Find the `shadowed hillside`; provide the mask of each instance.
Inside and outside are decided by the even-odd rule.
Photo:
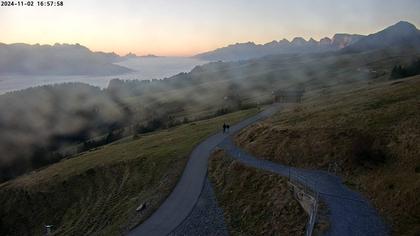
[[[298,167],[320,169],[333,171],[344,178],[349,186],[365,194],[388,221],[396,235],[415,235],[419,230],[420,203],[417,196],[420,196],[420,152],[418,144],[420,140],[419,112],[420,90],[420,76],[406,79],[363,86],[337,90],[328,95],[324,95],[316,93],[306,96],[301,105],[291,105],[287,107],[270,121],[255,125],[239,134],[237,138],[237,143],[256,155],[277,162]]]
[[[176,128],[137,137],[134,140],[130,137],[100,148],[86,152],[43,169],[7,182],[0,184],[0,201],[3,205],[0,209],[0,235],[44,235],[44,226],[49,224],[53,225],[53,231],[58,235],[89,235],[93,233],[103,235],[121,235],[127,232],[132,227],[143,221],[154,212],[172,190],[183,170],[189,155],[194,146],[210,135],[219,130],[224,122],[235,123],[255,113],[255,109],[230,114],[216,118],[180,126]],[[142,204],[146,204],[146,208],[142,211],[135,211]]]
[[[309,94],[313,91],[319,91],[324,95],[331,94],[337,87],[355,84],[359,86],[389,80],[394,65],[405,65],[411,62],[413,58],[420,58],[419,52],[415,50],[392,51],[383,50],[356,54],[329,53],[305,55],[286,55],[270,56],[255,60],[228,63],[218,62],[198,66],[188,73],[183,73],[164,80],[142,81],[131,81],[113,80],[107,89],[103,90],[85,85],[77,84],[46,86],[0,95],[0,105],[5,108],[0,119],[2,130],[0,148],[7,158],[2,158],[0,165],[2,169],[0,182],[49,164],[82,151],[106,144],[124,136],[149,132],[224,114],[241,109],[260,106],[271,102],[273,90],[303,88]]]
[[[271,173],[248,167],[234,160],[221,150],[212,154],[209,166],[209,176],[214,184],[217,198],[219,203],[224,210],[225,214],[225,218],[231,235],[303,235],[305,231],[305,227],[307,220],[307,215],[289,190],[287,182],[287,178],[281,177]]]

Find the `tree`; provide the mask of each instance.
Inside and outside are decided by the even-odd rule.
[[[399,79],[405,77],[405,75],[403,74],[405,74],[404,70],[401,65],[396,65],[398,66],[394,66],[394,68],[392,70],[391,75],[391,79]]]
[[[394,66],[391,73],[391,79],[398,79],[412,76],[420,74],[420,59],[414,60],[411,64],[406,67],[399,65]]]

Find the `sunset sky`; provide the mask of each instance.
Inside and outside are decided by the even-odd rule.
[[[380,30],[401,20],[408,21],[420,27],[420,0],[353,0],[349,1],[331,0],[174,0],[64,0],[64,7],[0,7],[0,42],[7,43],[21,42],[30,44],[79,43],[97,51],[114,51],[120,54],[131,52],[141,55],[148,54],[186,56],[213,49],[237,42],[253,41],[257,43],[263,43],[284,38],[291,39],[297,36],[319,39],[326,36],[331,37],[334,33],[342,32],[368,34]]]

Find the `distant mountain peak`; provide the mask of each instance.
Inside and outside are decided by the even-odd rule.
[[[362,35],[354,34],[338,33],[334,35],[332,39],[332,44],[336,47],[340,49],[346,48],[347,47],[355,43],[365,36]]]
[[[131,52],[129,52],[129,53],[124,56],[126,57],[137,57],[137,55]]]
[[[268,43],[264,44],[264,46],[274,46],[278,45],[279,42],[275,40],[272,41]]]
[[[363,51],[383,49],[390,48],[401,48],[420,47],[420,31],[412,23],[401,21],[396,24],[376,33],[368,35],[356,43],[345,49],[345,51],[350,52],[359,52]]]
[[[312,44],[318,44],[319,42],[312,38],[310,38],[308,42]]]
[[[244,44],[246,45],[250,45],[255,46],[256,44],[254,42],[250,41]]]
[[[148,55],[143,55],[139,57],[148,58],[155,58],[159,57],[159,56],[152,54],[146,54]]]
[[[280,43],[284,43],[282,44],[286,43],[288,43],[286,44],[290,43],[290,41],[286,39],[283,39],[278,42]]]
[[[417,29],[415,25],[409,22],[405,21],[401,21],[399,22],[393,26],[390,27],[399,27],[412,28]]]
[[[291,42],[285,39],[278,41],[274,40],[265,44],[256,44],[252,42],[232,44],[226,47],[219,48],[215,50],[196,55],[197,58],[213,61],[231,61],[244,60],[277,54],[312,53],[316,53],[342,50],[355,51],[374,50],[389,46],[402,45],[408,47],[420,46],[420,31],[412,24],[405,21],[401,21],[394,25],[387,28],[380,32],[368,36],[356,34],[340,33],[335,34],[332,38],[325,37],[318,41],[311,38],[307,41],[301,37],[295,37]]]
[[[332,43],[332,39],[328,38],[329,37],[325,37],[321,39],[319,43],[321,44],[319,45],[331,45]]]
[[[389,27],[382,31],[383,32],[387,32],[397,34],[408,34],[417,33],[418,31],[418,30],[415,25],[405,21],[401,21],[396,24]]]
[[[75,44],[57,43],[53,45],[48,45],[16,43],[17,44],[0,44],[0,58],[5,58],[5,60],[0,60],[0,74],[29,75],[110,75],[127,73],[133,71],[127,68],[113,64],[122,59],[116,53],[93,52],[88,48],[79,44]]]
[[[301,37],[295,37],[292,41],[291,43],[297,45],[302,45],[308,42],[303,38]]]

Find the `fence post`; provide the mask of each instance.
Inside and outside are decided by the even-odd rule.
[[[46,229],[46,235],[51,235],[51,233],[52,225],[45,225]]]

